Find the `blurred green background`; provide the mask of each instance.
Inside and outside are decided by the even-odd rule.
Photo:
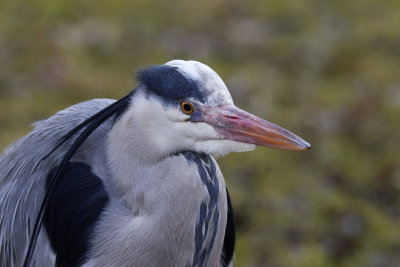
[[[310,152],[290,152],[259,148],[255,152],[232,154],[219,161],[230,190],[236,214],[238,237],[235,266],[400,266],[400,1],[324,1],[320,0],[178,1],[133,1],[0,0],[0,148],[4,147],[31,130],[30,123],[49,116],[58,110],[87,99],[103,97],[119,98],[127,94],[136,84],[132,78],[135,70],[177,58],[198,60],[212,67],[225,81],[238,106],[294,132],[314,145]]]

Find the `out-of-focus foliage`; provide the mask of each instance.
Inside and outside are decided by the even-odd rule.
[[[74,103],[96,97],[120,98],[136,86],[131,77],[135,69],[153,64],[161,64],[173,58],[194,59],[210,65],[225,80],[238,106],[287,128],[308,140],[314,147],[310,152],[287,152],[258,148],[255,152],[230,155],[220,161],[235,206],[238,232],[236,266],[398,266],[400,261],[400,1],[351,1],[295,0],[201,1],[134,1],[1,0],[0,5],[0,146],[4,147],[30,130],[29,123],[46,117]]]

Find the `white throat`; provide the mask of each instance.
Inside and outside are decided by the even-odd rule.
[[[132,187],[135,181],[132,176],[140,177],[145,168],[151,168],[161,161],[166,159],[177,153],[184,151],[191,151],[210,154],[217,158],[230,152],[247,151],[255,148],[253,145],[238,142],[230,140],[224,139],[218,135],[213,126],[203,122],[193,122],[187,121],[190,117],[182,112],[178,106],[169,105],[154,96],[146,94],[144,90],[140,88],[134,96],[128,109],[114,125],[109,134],[107,147],[108,157],[112,172],[115,175],[116,183],[124,190]]]

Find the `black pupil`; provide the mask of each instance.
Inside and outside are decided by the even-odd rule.
[[[190,110],[191,112],[192,108],[189,104],[184,104],[183,106],[184,110],[189,112]]]

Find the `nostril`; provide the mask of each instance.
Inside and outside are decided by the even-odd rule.
[[[231,119],[237,120],[240,118],[237,116],[231,115],[227,115],[225,116]]]
[[[236,120],[240,118],[235,114],[230,112],[226,112],[226,111],[222,113],[224,117],[225,117]]]

